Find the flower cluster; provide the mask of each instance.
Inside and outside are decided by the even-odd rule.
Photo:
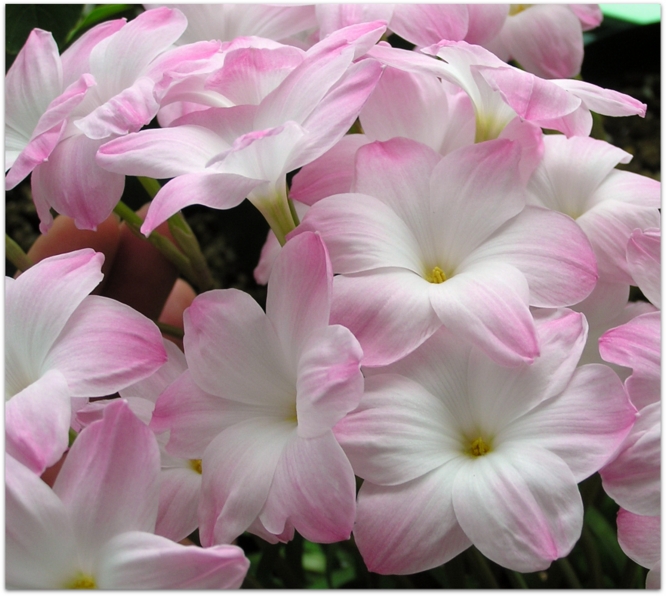
[[[514,572],[540,571],[568,554],[581,536],[585,509],[577,484],[599,471],[605,492],[619,504],[618,541],[630,557],[651,570],[647,587],[660,585],[660,183],[616,168],[632,155],[591,135],[593,113],[609,116],[645,115],[645,105],[626,95],[575,79],[583,57],[582,32],[600,24],[597,6],[322,4],[316,6],[188,5],[147,9],[132,20],[109,20],[85,32],[61,56],[51,34],[35,28],[6,76],[6,187],[11,189],[29,175],[42,233],[56,228],[51,211],[72,218],[78,229],[101,230],[121,199],[126,176],[165,179],[137,228],[153,238],[189,204],[228,210],[248,198],[271,227],[254,277],[267,285],[266,308],[238,289],[210,289],[193,298],[182,316],[183,350],[162,337],[155,323],[126,304],[91,292],[101,283],[104,254],[89,247],[47,257],[6,283],[6,389],[7,585],[14,588],[239,588],[251,563],[233,542],[247,531],[272,544],[290,542],[297,534],[321,545],[354,538],[368,570],[382,574],[410,574],[438,567],[473,545],[486,557]],[[173,232],[179,259],[202,267],[182,228]],[[630,286],[639,287],[650,303],[629,303]],[[410,42],[413,51],[389,46],[389,34]],[[184,543],[197,528],[201,546]],[[59,468],[54,482],[43,474]]]

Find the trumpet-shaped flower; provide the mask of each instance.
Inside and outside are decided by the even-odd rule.
[[[310,208],[298,230],[319,231],[327,244],[335,273],[332,319],[352,330],[364,348],[364,365],[381,366],[405,356],[431,336],[442,325],[479,346],[493,358],[509,366],[534,360],[539,350],[529,306],[556,307],[577,303],[590,293],[596,281],[596,268],[588,240],[568,217],[541,208],[525,207],[523,189],[518,172],[520,151],[512,141],[500,140],[465,147],[442,157],[424,145],[403,138],[362,146],[357,153],[354,192],[321,199]]]
[[[442,328],[411,355],[385,368],[367,370],[365,393],[359,407],[337,424],[334,430],[355,470],[365,480],[359,492],[354,537],[369,570],[382,574],[409,574],[441,565],[473,544],[487,557],[505,567],[525,573],[545,569],[554,560],[568,554],[581,534],[584,507],[576,484],[596,471],[607,461],[629,431],[636,415],[617,376],[605,365],[576,366],[584,344],[587,328],[583,315],[564,310],[540,310],[534,315],[542,353],[533,363],[510,368],[497,365],[475,347]]]
[[[155,324],[128,306],[107,298],[88,295],[102,279],[101,267],[104,256],[89,248],[48,258],[36,264],[17,279],[6,278],[5,375],[6,452],[38,474],[57,462],[67,448],[73,397],[84,398],[106,396],[152,374],[166,361],[161,335]]]
[[[363,379],[360,369],[361,347],[348,329],[329,323],[332,274],[326,250],[320,236],[309,233],[290,240],[278,256],[269,281],[266,313],[246,294],[233,289],[208,292],[197,297],[185,314],[185,352],[189,368],[158,400],[151,424],[156,431],[170,430],[169,453],[180,458],[201,459],[203,482],[199,519],[202,544],[229,542],[247,529],[272,541],[290,539],[295,529],[310,541],[332,542],[349,538],[355,515],[355,486],[352,468],[330,429],[347,413],[357,406],[363,391]]]
[[[37,476],[7,454],[6,459],[6,575],[7,587],[18,589],[122,589],[239,588],[250,563],[237,546],[222,545],[207,549],[184,546],[153,534],[157,510],[159,455],[154,436],[148,428],[136,418],[122,400],[116,400],[105,408],[103,418],[82,431],[73,445],[52,489]]]
[[[225,64],[229,75],[211,79],[211,84],[220,86],[220,95],[234,93],[245,100],[243,104],[225,108],[212,108],[188,114],[173,122],[171,128],[144,131],[112,141],[100,149],[97,161],[110,171],[161,178],[176,178],[163,187],[152,203],[142,229],[146,234],[181,208],[196,203],[222,209],[236,206],[247,196],[262,213],[281,240],[294,226],[286,195],[286,174],[320,156],[340,139],[353,123],[381,74],[381,66],[374,60],[353,61],[362,55],[385,30],[385,24],[374,23],[339,30],[301,55],[292,47],[286,52],[277,48],[240,48],[234,59],[235,67]]]

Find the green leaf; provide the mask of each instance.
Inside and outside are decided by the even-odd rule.
[[[104,21],[114,18],[121,18],[122,14],[135,8],[133,5],[123,4],[110,4],[106,5],[100,5],[95,7],[86,16],[84,13],[79,21],[67,36],[66,41],[68,44],[75,39],[88,29]]]
[[[59,48],[62,49],[68,33],[76,24],[81,16],[84,4],[7,4],[5,8],[6,32],[6,53],[14,57],[21,49],[25,43],[31,31],[36,27],[51,32]]]

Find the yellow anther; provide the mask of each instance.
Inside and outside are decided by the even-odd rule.
[[[193,470],[199,474],[202,474],[202,460],[200,459],[191,459],[190,461],[189,459],[189,464],[192,470]]]
[[[490,447],[485,443],[481,437],[480,437],[472,442],[470,452],[473,455],[478,457],[484,455],[490,451]]]
[[[509,16],[513,16],[522,12],[531,6],[533,5],[529,4],[510,4],[509,12]]]
[[[66,589],[97,589],[95,579],[91,576],[82,573],[78,573],[80,574],[71,582],[66,586]]]
[[[444,282],[447,278],[444,272],[440,267],[436,266],[429,275],[426,276],[426,280],[431,283],[439,284]]]

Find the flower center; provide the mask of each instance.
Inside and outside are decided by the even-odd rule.
[[[190,459],[189,462],[190,468],[199,474],[202,474],[202,460],[200,459]]]
[[[530,4],[511,4],[509,10],[509,16],[513,16],[522,12],[527,9],[532,5]]]
[[[476,457],[486,455],[492,448],[487,444],[484,441],[480,436],[471,443],[471,447],[469,451],[470,454]]]
[[[75,579],[66,586],[66,589],[97,589],[97,586],[95,580],[92,576],[85,574],[79,573]]]
[[[426,280],[431,283],[438,284],[443,283],[447,278],[444,272],[439,266],[435,266],[430,274],[426,275]]]

